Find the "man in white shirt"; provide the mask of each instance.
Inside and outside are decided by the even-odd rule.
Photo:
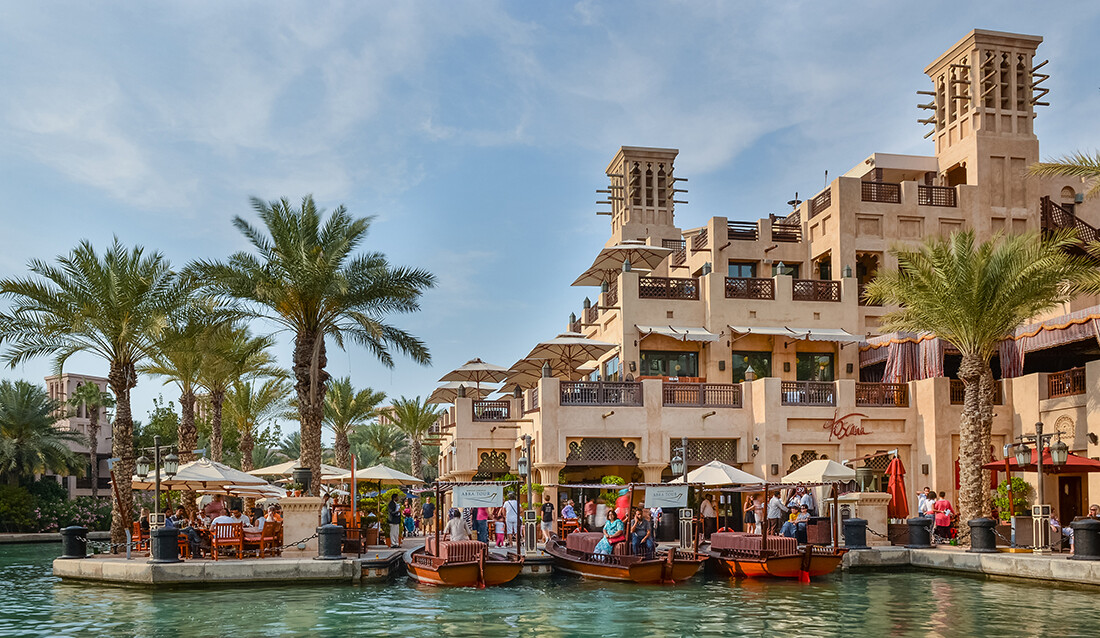
[[[812,492],[809,488],[806,488],[802,495],[799,503],[801,507],[806,507],[810,515],[816,517],[817,513]]]
[[[710,495],[705,495],[700,504],[699,512],[703,522],[703,529],[704,537],[709,538],[709,535],[714,533],[717,529],[717,513],[710,499]]]
[[[508,493],[508,500],[504,503],[505,513],[506,533],[510,543],[515,540],[519,519],[519,506],[514,493]]]
[[[767,510],[767,522],[769,526],[769,534],[778,534],[781,522],[785,513],[789,512],[789,508],[785,505],[777,493],[774,493],[768,503]]]

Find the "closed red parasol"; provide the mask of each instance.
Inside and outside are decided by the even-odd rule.
[[[888,517],[906,519],[909,514],[909,508],[904,480],[905,471],[900,458],[895,456],[886,467],[886,474],[889,478],[888,492],[891,496],[891,500],[888,506]]]

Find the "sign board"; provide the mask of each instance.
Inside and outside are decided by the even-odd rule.
[[[689,485],[662,485],[660,486],[646,486],[644,506],[647,508],[659,507],[666,508],[679,508],[687,505],[688,491]]]
[[[497,507],[503,506],[503,485],[468,485],[464,486],[455,486],[452,491],[454,507],[462,508]]]

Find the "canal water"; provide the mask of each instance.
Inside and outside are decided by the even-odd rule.
[[[1096,591],[909,571],[843,573],[809,585],[783,581],[733,582],[703,579],[673,587],[602,584],[561,576],[485,590],[426,588],[401,580],[379,585],[148,590],[62,582],[51,575],[51,561],[59,552],[59,544],[0,545],[0,636],[166,636],[243,638],[253,636],[428,636],[433,637],[580,636],[845,636],[986,636],[990,637],[1095,635],[1100,621]]]

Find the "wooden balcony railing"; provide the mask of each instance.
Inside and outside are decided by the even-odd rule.
[[[527,411],[533,411],[539,409],[539,388],[536,386],[527,392]]]
[[[583,315],[584,323],[589,324],[595,324],[598,319],[598,307],[594,306],[592,306],[583,309]]]
[[[957,207],[957,196],[955,187],[951,187],[924,185],[918,185],[918,205],[928,206],[949,207]]]
[[[881,303],[868,301],[865,297],[865,290],[867,286],[866,284],[859,284],[858,289],[859,298],[858,301],[858,305],[863,306],[881,306]]]
[[[1053,398],[1085,394],[1086,390],[1085,377],[1085,369],[1082,367],[1051,374],[1047,376],[1048,392],[1048,397]]]
[[[725,282],[725,298],[775,300],[775,283],[773,278],[746,278],[726,277]]]
[[[640,382],[560,382],[560,404],[564,406],[609,406],[613,405],[632,406],[643,406],[642,386]]]
[[[1100,240],[1100,231],[1086,222],[1077,217],[1074,212],[1054,202],[1046,196],[1041,199],[1041,227],[1042,231],[1048,231],[1066,228],[1071,228],[1077,231],[1077,237],[1086,245]]]
[[[727,240],[756,241],[758,238],[758,225],[754,222],[727,221]]]
[[[509,419],[511,400],[478,400],[473,402],[473,421],[480,422],[486,422],[505,421]]]
[[[798,381],[782,381],[781,386],[782,405],[820,406],[836,406],[836,384],[832,382]]]
[[[707,228],[703,228],[699,233],[692,238],[692,250],[702,250],[706,248],[709,237],[709,232]]]
[[[699,300],[699,287],[697,279],[691,278],[645,277],[640,277],[638,297],[644,299],[666,299]]]
[[[900,184],[895,183],[875,182],[870,182],[862,181],[861,199],[865,202],[894,203],[900,203]]]
[[[841,301],[840,281],[831,280],[815,280],[797,279],[793,281],[792,299],[800,301],[820,301],[837,302]]]
[[[771,237],[773,242],[792,242],[796,243],[802,241],[802,229],[801,225],[796,225],[780,223],[776,223],[772,225]]]
[[[965,385],[963,381],[959,379],[950,379],[950,403],[954,405],[960,405],[964,404],[965,398]],[[1000,381],[994,381],[994,405],[1003,405],[1003,383]]]
[[[608,282],[608,291],[606,294],[606,306],[615,306],[618,302],[618,283],[617,279],[613,279]]]
[[[856,405],[872,407],[908,407],[909,403],[908,383],[870,383],[856,382]]]
[[[742,407],[742,386],[738,384],[692,383],[664,383],[663,388],[663,405],[673,407],[729,407],[738,408]]]
[[[682,249],[686,247],[686,242],[682,239],[662,239],[662,247],[674,250]]]
[[[576,319],[578,320],[573,321],[568,324],[569,331],[572,332],[577,333],[581,332],[581,319]]]
[[[831,204],[831,188],[827,188],[811,200],[810,209],[810,219],[827,209]]]

